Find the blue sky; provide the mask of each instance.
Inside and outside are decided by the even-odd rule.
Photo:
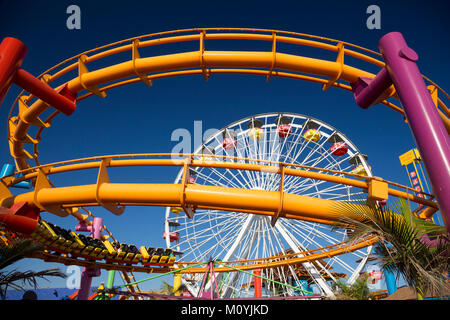
[[[133,36],[178,29],[205,27],[243,27],[273,29],[306,33],[342,40],[375,50],[381,36],[392,31],[402,31],[407,42],[419,55],[419,69],[446,90],[450,87],[448,77],[449,65],[448,61],[450,21],[447,16],[449,5],[446,1],[356,1],[170,1],[136,1],[130,2],[114,1],[0,1],[0,37],[13,36],[24,42],[29,50],[22,68],[37,75],[64,59],[93,48]],[[171,133],[178,128],[193,130],[194,121],[203,120],[203,129],[220,128],[241,118],[264,112],[286,111],[309,115],[328,123],[347,135],[369,159],[374,175],[404,184],[409,183],[397,157],[415,146],[409,128],[400,115],[383,106],[362,110],[354,102],[352,94],[333,88],[325,92],[316,84],[272,77],[268,84],[263,76],[213,75],[207,83],[201,76],[157,80],[151,89],[140,83],[111,91],[105,99],[94,97],[81,102],[72,117],[59,116],[52,127],[44,133],[39,149],[41,163],[105,154],[170,152],[177,142],[171,141]],[[163,247],[162,237],[164,209],[153,208],[130,208],[120,218],[99,209],[94,212],[105,218],[105,222],[115,236],[124,242],[142,245],[149,243]],[[6,124],[9,108],[20,90],[13,86],[0,109],[0,130],[4,138],[0,140],[0,164],[11,162],[6,134]],[[366,26],[366,8],[373,3],[379,5],[381,10],[381,30],[369,30]],[[66,7],[76,3],[81,9],[81,30],[66,29]],[[56,266],[65,270],[65,266],[49,264],[34,260],[25,260],[16,267],[40,269]],[[158,182],[172,182],[177,170],[167,169],[152,173]],[[68,228],[74,228],[74,222],[44,214],[43,217]],[[65,281],[53,279],[51,283],[42,282],[42,286],[65,287]],[[93,285],[106,280],[106,271],[102,276],[94,280]],[[160,282],[142,287],[158,287]]]

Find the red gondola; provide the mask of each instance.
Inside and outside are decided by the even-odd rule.
[[[277,131],[280,138],[285,138],[291,134],[291,127],[290,122],[291,124],[291,119],[288,117],[284,116],[280,116],[275,120],[275,124],[277,125]]]
[[[168,231],[169,235],[170,242],[177,241],[179,238],[179,232],[177,232],[173,229],[177,229],[176,228],[181,225],[177,222],[173,221],[169,221],[169,228],[172,229]],[[166,232],[163,232],[163,239],[166,239]]]
[[[235,131],[230,129],[225,129],[223,133],[223,140],[222,144],[223,148],[227,150],[231,150],[235,148],[237,145],[237,135]]]
[[[169,234],[169,236],[170,242],[177,241],[179,238],[179,233],[174,231],[170,231]],[[163,239],[166,239],[166,232],[163,232]]]
[[[345,155],[348,151],[348,146],[338,134],[334,133],[328,140],[328,142],[332,143],[330,150],[331,153],[336,156],[341,156]]]

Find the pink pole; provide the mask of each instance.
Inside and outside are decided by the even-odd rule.
[[[87,300],[89,297],[92,280],[92,278],[100,276],[101,272],[99,268],[84,268],[81,275],[80,288],[78,294],[78,300]],[[90,236],[96,239],[101,239],[101,234],[103,223],[103,219],[95,217],[93,220],[93,224],[90,226],[84,225],[86,224],[81,224],[76,227],[76,231],[90,231]]]
[[[393,84],[404,109],[405,115],[420,153],[448,233],[450,233],[450,139],[448,134],[416,63],[418,56],[412,49],[408,47],[401,33],[397,32],[391,32],[382,37],[379,42],[379,47],[385,61],[386,65],[377,75],[374,79],[360,78],[352,87],[357,104],[363,108],[376,104],[386,91],[389,86]]]
[[[419,150],[429,178],[448,232],[450,233],[450,139],[416,63],[418,56],[407,44],[401,33],[397,32],[391,32],[382,37],[379,42],[379,47],[385,61],[389,73],[405,112],[406,117]]]

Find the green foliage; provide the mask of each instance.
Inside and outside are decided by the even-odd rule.
[[[348,230],[349,240],[354,240],[369,234],[378,235],[379,241],[374,248],[375,255],[383,270],[390,270],[397,274],[397,278],[401,275],[410,286],[416,289],[420,299],[424,291],[430,291],[438,295],[444,293],[447,285],[442,281],[442,276],[449,266],[449,243],[443,227],[435,224],[431,221],[424,220],[416,217],[405,200],[399,200],[390,208],[382,208],[375,203],[343,204],[336,207],[336,213],[343,215],[335,227],[344,227]],[[430,235],[440,239],[439,244],[434,248],[429,248],[423,240]]]
[[[175,288],[167,282],[165,281],[163,281],[161,285],[161,290],[165,292],[163,293],[170,295],[174,295],[177,293],[187,290],[186,286],[183,284],[181,284],[177,290],[173,289]]]
[[[336,298],[340,300],[368,300],[372,298],[369,288],[366,281],[360,278],[359,278],[351,285],[346,284],[340,281],[336,281],[336,285],[339,292],[336,294]]]

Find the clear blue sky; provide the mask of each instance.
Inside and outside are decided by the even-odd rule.
[[[419,69],[446,90],[450,88],[448,55],[450,22],[448,18],[449,4],[445,1],[295,1],[97,1],[2,1],[0,3],[0,38],[11,36],[22,40],[29,49],[23,67],[32,74],[37,75],[60,61],[89,49],[134,36],[169,30],[204,27],[244,27],[274,29],[312,34],[341,40],[376,50],[380,36],[392,31],[401,31],[408,43],[419,55]],[[194,120],[202,120],[204,129],[221,128],[234,121],[255,114],[267,112],[288,111],[312,116],[328,123],[347,135],[369,159],[374,175],[408,185],[407,178],[399,163],[398,156],[415,146],[409,129],[400,115],[383,106],[377,106],[364,111],[355,105],[352,94],[333,88],[324,93],[317,84],[274,78],[268,84],[264,77],[246,76],[215,75],[206,83],[201,76],[157,80],[151,88],[138,84],[111,91],[104,100],[96,97],[81,102],[72,117],[59,116],[52,127],[44,133],[42,142],[39,147],[41,163],[105,154],[170,152],[175,143],[170,139],[172,131],[178,128],[193,130]],[[105,218],[105,223],[120,241],[140,245],[164,246],[161,235],[163,231],[164,208],[130,208],[119,218],[100,209],[93,212]],[[0,131],[4,138],[0,140],[0,164],[11,162],[6,134],[6,122],[10,106],[20,90],[13,86],[0,109]],[[66,25],[66,7],[76,3],[81,9],[81,30],[67,30]],[[366,7],[375,3],[381,7],[381,30],[366,29]],[[56,266],[65,271],[65,266],[49,264],[34,260],[26,260],[17,264],[18,268],[41,269]],[[162,170],[149,176],[159,182],[172,182],[177,170]],[[74,228],[74,221],[43,214],[43,218],[67,228]],[[52,280],[52,283],[41,282],[41,286],[64,287],[64,280]],[[94,286],[106,280],[106,271],[101,277],[93,281]],[[142,286],[159,288],[159,282]]]

